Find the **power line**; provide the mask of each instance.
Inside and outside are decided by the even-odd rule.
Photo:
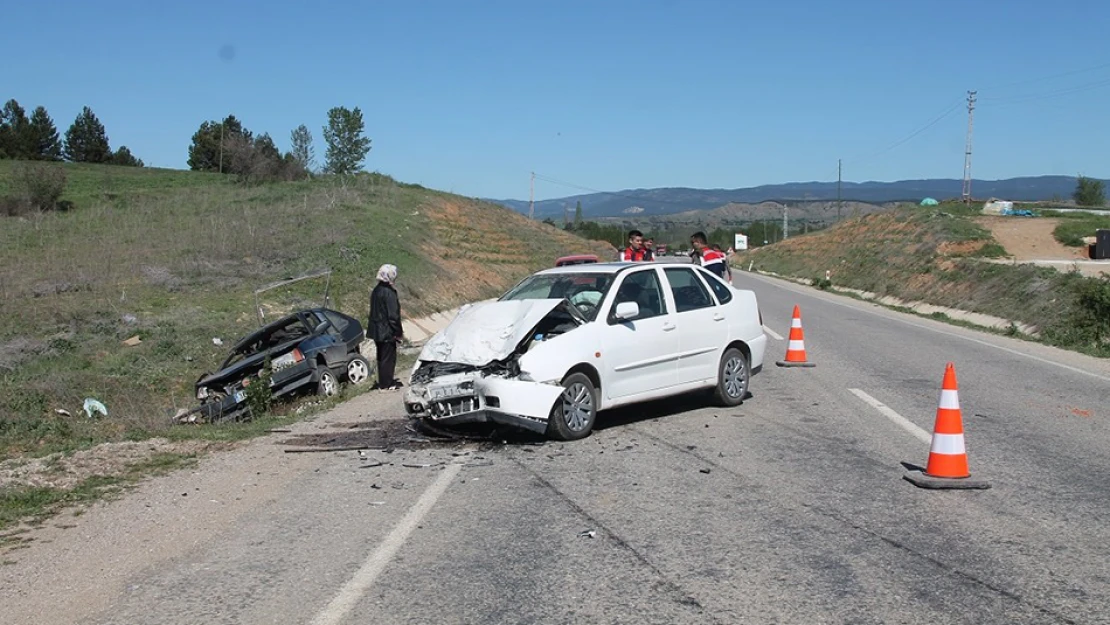
[[[1089,67],[1036,78],[1026,79],[999,85],[988,85],[985,90],[989,92],[1010,87],[1047,81],[1059,78],[1097,70],[1106,68],[1110,68],[1110,63],[1106,63]]]
[[[1004,104],[1012,104],[1029,102],[1082,93],[1110,86],[1110,78],[1103,78],[1103,79],[1066,88],[1053,90],[1037,93],[1006,96],[988,97],[982,98],[990,102]]]

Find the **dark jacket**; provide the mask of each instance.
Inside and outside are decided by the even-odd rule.
[[[403,337],[403,333],[398,295],[394,287],[388,283],[380,281],[371,293],[368,332],[368,337],[377,342],[386,342],[398,340]]]

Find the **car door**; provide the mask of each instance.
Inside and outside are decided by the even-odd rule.
[[[674,386],[676,362],[679,346],[674,315],[666,299],[661,276],[657,268],[648,266],[623,273],[619,282],[610,291],[609,300],[602,308],[597,322],[602,324],[601,338],[605,377],[603,391],[609,399],[619,399]],[[617,304],[625,301],[635,301],[640,309],[639,316],[629,320],[619,320],[614,317]]]
[[[679,348],[679,357],[676,364],[676,380],[683,384],[717,378],[718,363],[717,355],[727,340],[728,329],[724,314],[711,295],[708,288],[696,273],[695,269],[688,267],[667,267],[665,271],[666,280],[674,302]]]

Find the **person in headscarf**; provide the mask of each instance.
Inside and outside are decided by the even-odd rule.
[[[394,378],[398,343],[403,342],[403,332],[398,295],[394,286],[397,279],[398,268],[391,264],[383,264],[377,274],[378,282],[371,294],[368,329],[369,337],[375,342],[376,348],[378,379],[378,388],[384,390],[401,388],[401,382]]]

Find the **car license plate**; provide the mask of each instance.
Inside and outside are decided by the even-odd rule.
[[[240,403],[244,401],[246,397],[245,391],[241,390],[234,393],[234,399],[235,403]]]
[[[464,389],[461,385],[455,384],[430,387],[428,393],[431,400],[438,400],[467,396],[473,394],[470,390]]]

